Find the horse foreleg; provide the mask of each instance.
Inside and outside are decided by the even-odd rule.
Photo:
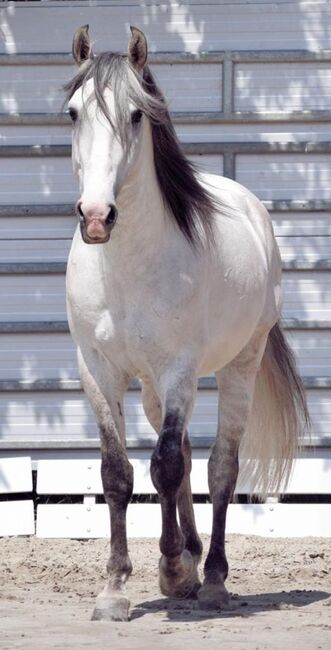
[[[182,449],[184,457],[184,462],[185,470],[183,478],[177,493],[177,503],[180,525],[181,530],[184,536],[184,546],[192,555],[197,566],[200,561],[202,553],[202,544],[197,532],[193,507],[190,478],[190,474],[192,465],[191,458],[191,447],[187,429],[182,442]],[[162,427],[161,404],[151,384],[143,383],[142,392],[142,401],[146,417],[158,435]]]
[[[251,345],[246,348],[233,362],[216,374],[218,382],[219,394],[219,407],[218,430],[216,440],[212,450],[208,465],[208,477],[210,494],[213,506],[213,523],[210,547],[204,567],[205,578],[202,586],[198,593],[199,606],[204,609],[220,609],[227,607],[229,599],[228,593],[224,584],[228,574],[228,564],[225,552],[225,529],[227,508],[235,489],[239,467],[238,456],[239,446],[247,425],[252,403],[256,375],[265,345],[264,340],[262,346]]]
[[[191,553],[197,566],[200,561],[203,548],[196,527],[193,507],[191,486],[190,475],[192,466],[191,453],[191,447],[188,435],[188,431],[186,430],[183,441],[182,447],[184,456],[185,470],[184,476],[178,492],[177,502],[180,526],[185,538],[185,548]]]
[[[110,510],[111,551],[107,569],[109,578],[106,586],[98,596],[92,616],[92,620],[102,620],[127,621],[130,602],[125,593],[125,584],[132,571],[132,566],[128,553],[126,525],[126,513],[133,489],[133,469],[128,460],[124,444],[124,426],[122,396],[117,390],[118,394],[113,393],[113,398],[105,398],[88,369],[79,352],[79,365],[83,386],[94,411],[99,428],[101,440],[101,474],[105,500]]]
[[[151,477],[160,499],[162,518],[162,531],[160,541],[160,549],[162,554],[159,567],[160,575],[160,587],[163,594],[175,597],[187,597],[195,593],[199,587],[197,572],[197,562],[186,545],[193,540],[195,528],[193,511],[187,510],[187,505],[190,498],[187,491],[190,486],[187,480],[190,467],[187,461],[187,450],[184,452],[186,426],[192,403],[194,391],[186,390],[186,396],[181,399],[179,385],[177,390],[172,387],[171,394],[166,396],[164,409],[165,413],[158,441],[151,460]],[[177,500],[181,511],[181,521],[184,525],[183,533],[177,521]],[[200,550],[198,537],[194,546],[194,551]],[[184,515],[184,506],[187,511]]]

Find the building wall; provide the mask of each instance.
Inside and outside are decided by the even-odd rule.
[[[34,458],[55,457],[97,454],[98,439],[94,419],[80,388],[74,350],[66,323],[64,284],[65,264],[75,223],[72,208],[78,192],[70,161],[70,127],[62,109],[62,85],[73,73],[70,51],[73,32],[79,25],[89,23],[95,51],[110,50],[126,51],[130,23],[144,29],[149,41],[151,65],[169,101],[177,131],[190,158],[202,168],[233,177],[252,189],[270,208],[283,259],[284,275],[284,314],[286,333],[298,356],[299,367],[304,376],[313,424],[312,442],[318,447],[314,457],[331,458],[331,296],[330,281],[331,145],[330,140],[331,50],[330,35],[331,5],[327,0],[293,1],[170,2],[104,1],[90,3],[78,0],[74,2],[6,2],[0,10],[1,35],[0,42],[0,286],[0,450],[3,455],[31,453]],[[201,384],[190,429],[196,456],[203,457],[216,431],[216,389],[211,377]],[[155,439],[142,411],[138,389],[129,390],[126,404],[128,444],[132,449],[149,449]],[[310,456],[310,442],[306,440],[306,456]]]

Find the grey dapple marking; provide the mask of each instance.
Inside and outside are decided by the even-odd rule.
[[[198,175],[181,151],[163,97],[147,65],[147,44],[143,33],[133,27],[127,56],[107,53],[94,57],[86,25],[74,35],[73,54],[80,70],[67,87],[69,111],[73,121],[73,168],[79,179],[81,196],[76,206],[80,222],[73,240],[67,271],[67,303],[70,328],[77,345],[82,382],[95,414],[101,435],[102,479],[111,519],[111,549],[108,584],[96,600],[94,619],[127,620],[129,607],[124,585],[132,570],[126,538],[126,509],[132,493],[133,473],[126,454],[123,398],[131,379],[138,376],[142,382],[142,398],[146,415],[159,436],[151,461],[151,476],[160,498],[162,514],[160,586],[165,595],[183,597],[197,594],[201,608],[225,608],[229,598],[224,584],[228,570],[224,546],[226,510],[237,480],[239,448],[244,457],[243,468],[252,490],[256,487],[263,493],[279,488],[289,475],[303,421],[308,418],[303,389],[279,325],[281,264],[268,213],[254,195],[233,181],[211,175]],[[194,520],[190,483],[191,454],[187,431],[199,376],[215,372],[221,401],[217,437],[209,460],[208,473],[214,515],[211,543],[202,587],[197,576],[201,547]]]

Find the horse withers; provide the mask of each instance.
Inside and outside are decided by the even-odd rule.
[[[124,587],[132,568],[127,546],[126,511],[133,491],[133,471],[126,454],[123,397],[133,377],[141,380],[144,412],[159,437],[151,459],[151,476],[161,504],[162,518],[160,576],[161,592],[170,597],[197,597],[201,608],[225,609],[229,599],[225,585],[228,569],[224,545],[226,511],[237,482],[240,449],[244,474],[250,490],[263,494],[280,489],[289,476],[303,422],[308,419],[303,388],[279,324],[281,304],[281,262],[269,216],[257,198],[237,183],[219,176],[198,174],[181,150],[164,98],[147,65],[147,40],[141,31],[132,27],[127,56],[110,53],[93,55],[87,25],[77,30],[73,42],[73,56],[80,69],[66,87],[68,108],[73,124],[72,165],[81,185],[77,210],[79,221],[68,260],[67,279],[67,302],[70,330],[76,343],[82,384],[96,416],[101,438],[102,476],[105,499],[110,509],[111,553],[108,565],[109,582],[97,599],[93,619],[128,620],[129,604]],[[218,431],[208,464],[208,478],[213,510],[213,525],[202,586],[197,575],[202,548],[195,524],[190,483],[191,453],[187,430],[200,376],[215,372],[219,393]]]

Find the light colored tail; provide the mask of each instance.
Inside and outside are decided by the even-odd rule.
[[[250,493],[257,492],[261,498],[268,494],[282,492],[288,483],[294,459],[298,453],[299,443],[299,438],[310,430],[310,421],[303,384],[297,372],[294,356],[286,341],[279,322],[270,331],[263,359],[256,380],[252,411],[247,431],[243,439],[240,449],[240,455],[242,459],[239,481],[248,485]]]

